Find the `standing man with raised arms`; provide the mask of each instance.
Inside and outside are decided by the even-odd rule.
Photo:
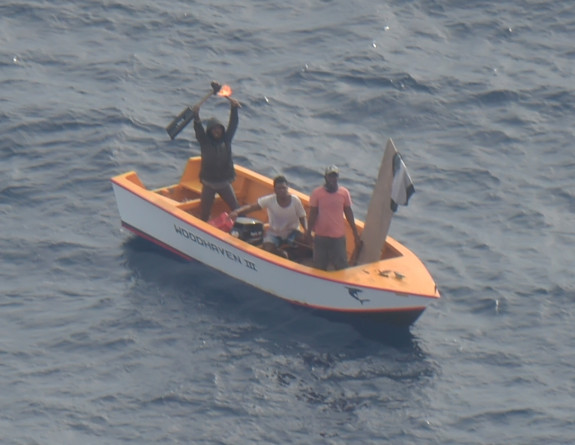
[[[207,119],[205,130],[199,114],[203,100],[196,104],[192,108],[196,138],[200,144],[201,156],[201,162],[200,179],[203,185],[201,195],[201,219],[205,221],[209,219],[216,193],[224,200],[231,210],[236,210],[238,204],[232,184],[236,177],[232,155],[232,139],[237,129],[239,120],[238,109],[242,106],[235,98],[227,97],[230,102],[230,112],[228,125],[226,129],[221,122],[214,118]],[[217,94],[221,87],[220,83],[212,82],[213,94]]]

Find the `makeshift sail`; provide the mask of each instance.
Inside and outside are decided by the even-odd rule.
[[[363,264],[373,262],[380,259],[390,225],[393,214],[397,209],[398,205],[407,205],[409,199],[415,190],[413,183],[404,163],[391,138],[387,143],[383,158],[380,167],[376,184],[371,197],[367,215],[361,237],[361,247],[357,255],[357,264]]]

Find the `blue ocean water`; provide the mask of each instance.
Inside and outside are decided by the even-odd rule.
[[[375,2],[246,0],[242,2],[118,0],[6,1],[0,5],[0,252],[0,442],[4,444],[245,443],[310,444],[386,443],[491,444],[572,443],[575,437],[572,409],[575,393],[575,286],[572,273],[575,256],[574,114],[575,12],[570,2],[512,1],[406,1]],[[443,294],[409,330],[365,331],[295,308],[225,277],[197,263],[185,263],[121,230],[109,177],[134,169],[150,188],[177,182],[186,157],[198,153],[191,128],[171,142],[163,129],[178,112],[204,95],[212,78],[230,84],[243,105],[234,145],[235,161],[267,175],[286,174],[294,186],[307,192],[320,183],[323,166],[334,163],[341,167],[341,182],[351,190],[356,217],[364,218],[385,142],[391,136],[402,154],[416,185],[416,195],[394,217],[390,233],[423,258]],[[204,105],[202,113],[227,118],[228,103],[214,99]]]

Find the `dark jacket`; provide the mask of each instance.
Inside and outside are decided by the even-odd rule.
[[[213,118],[207,120],[205,130],[200,120],[194,120],[194,130],[201,149],[201,162],[200,179],[213,183],[224,182],[232,182],[235,178],[235,171],[232,156],[232,139],[238,126],[239,119],[237,107],[231,107],[228,128],[226,129],[217,119]],[[222,126],[224,133],[220,139],[216,140],[211,136],[210,129],[218,125]]]

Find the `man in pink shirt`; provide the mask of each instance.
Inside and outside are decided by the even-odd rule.
[[[353,232],[356,247],[360,241],[355,223],[350,192],[344,187],[338,185],[339,170],[337,166],[331,165],[325,169],[325,184],[315,189],[312,193],[310,199],[310,210],[308,227],[306,233],[307,238],[311,240],[311,231],[315,231],[313,260],[316,268],[327,270],[330,264],[337,270],[348,267],[346,244],[344,215]]]

